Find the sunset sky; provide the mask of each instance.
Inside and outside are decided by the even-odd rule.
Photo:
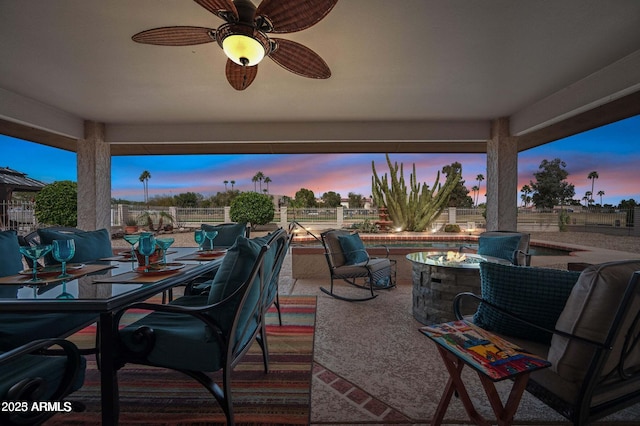
[[[242,191],[253,190],[252,178],[259,170],[270,178],[269,193],[292,196],[301,188],[311,189],[317,197],[328,191],[335,191],[345,198],[351,191],[368,197],[371,193],[371,162],[375,161],[378,175],[388,171],[384,154],[329,154],[285,155],[266,155],[133,156],[112,158],[112,197],[133,200],[143,200],[143,188],[138,176],[146,169],[150,172],[149,195],[175,195],[185,192],[194,192],[209,196],[225,189],[224,181],[236,180],[235,188]],[[599,176],[595,183],[594,193],[604,190],[603,203],[616,205],[623,199],[634,199],[640,203],[640,115],[520,153],[518,157],[518,188],[532,180],[542,160],[559,158],[566,163],[569,174],[567,181],[575,185],[576,194],[574,199],[581,200],[586,191],[591,191],[591,182],[587,177],[591,171],[597,171]],[[0,135],[0,166],[14,169],[47,183],[59,180],[77,180],[75,153],[65,151]],[[468,189],[477,184],[476,177],[480,173],[486,177],[486,154],[391,154],[391,161],[403,163],[407,180],[412,162],[416,164],[418,180],[431,186],[442,167],[456,161],[462,164],[463,178]],[[479,201],[483,203],[487,180],[481,183],[481,196]],[[596,203],[600,203],[600,197],[594,196]]]

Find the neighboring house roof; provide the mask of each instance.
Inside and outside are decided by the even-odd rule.
[[[24,173],[5,167],[0,167],[0,187],[6,188],[19,191],[39,191],[47,184],[29,177]]]

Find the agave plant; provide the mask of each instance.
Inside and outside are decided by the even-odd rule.
[[[150,231],[159,231],[163,229],[163,225],[165,218],[170,222],[168,223],[173,223],[174,219],[170,213],[163,211],[157,211],[151,210],[142,212],[138,217],[138,223],[145,223]],[[154,227],[154,223],[157,223],[157,227]]]

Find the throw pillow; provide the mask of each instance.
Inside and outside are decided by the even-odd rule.
[[[237,236],[246,236],[246,223],[227,223],[223,224],[215,225],[202,224],[201,229],[208,231],[218,231],[218,235],[214,238],[213,243],[206,239],[202,247],[206,250],[210,250],[216,247],[230,247],[235,243]]]
[[[552,331],[581,272],[498,264],[483,261],[480,265],[481,291],[483,299],[532,323]],[[481,304],[473,318],[474,323],[485,329],[506,335],[546,343],[550,342],[552,334],[529,326],[521,322],[511,318],[485,304]]]
[[[90,231],[73,233],[50,230],[44,228],[37,231],[42,244],[52,244],[53,240],[73,239],[75,242],[75,255],[68,263],[78,263],[91,261],[112,256],[113,254],[109,232],[105,229],[102,229],[94,231]],[[49,265],[58,263],[49,252],[45,257],[45,264]]]
[[[370,259],[363,243],[358,233],[353,234],[345,235],[339,235],[338,240],[346,260],[346,265],[352,265],[364,262]]]
[[[23,269],[22,257],[20,252],[17,234],[15,231],[10,230],[0,232],[0,276],[8,276],[16,274]]]
[[[521,237],[520,235],[506,236],[481,236],[479,238],[478,254],[500,258],[514,262],[515,257],[514,252],[518,249]]]

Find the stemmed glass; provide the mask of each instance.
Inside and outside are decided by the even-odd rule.
[[[139,242],[140,236],[139,234],[125,234],[123,237],[124,240],[131,245],[131,256],[132,268],[133,270],[136,259],[134,248],[135,244]]]
[[[70,293],[66,291],[66,286],[67,282],[68,281],[64,280],[62,282],[62,291],[60,295],[56,296],[56,299],[74,299],[74,296]]]
[[[29,247],[20,246],[19,251],[25,256],[33,261],[33,274],[32,279],[26,282],[42,282],[43,280],[37,277],[38,259],[46,254],[52,250],[52,245],[38,245],[36,246],[27,246]]]
[[[194,239],[195,241],[198,245],[198,250],[201,251],[203,250],[202,245],[205,239],[205,234],[203,230],[201,229],[197,229],[194,233]]]
[[[204,234],[206,239],[210,241],[210,249],[213,249],[213,241],[218,234],[218,231],[216,230],[204,230]]]
[[[64,240],[53,240],[52,254],[54,259],[59,262],[61,262],[61,273],[57,278],[67,278],[73,276],[66,272],[66,262],[72,259],[75,253],[75,241],[72,239],[66,239]]]
[[[156,240],[156,244],[161,248],[163,255],[162,259],[162,263],[165,265],[167,264],[166,259],[166,252],[167,250],[171,245],[175,241],[174,238],[157,238]]]
[[[144,272],[148,272],[149,260],[149,256],[154,253],[156,246],[156,242],[155,237],[151,234],[143,234],[140,238],[138,242],[138,250],[141,254],[145,256],[145,267]]]

